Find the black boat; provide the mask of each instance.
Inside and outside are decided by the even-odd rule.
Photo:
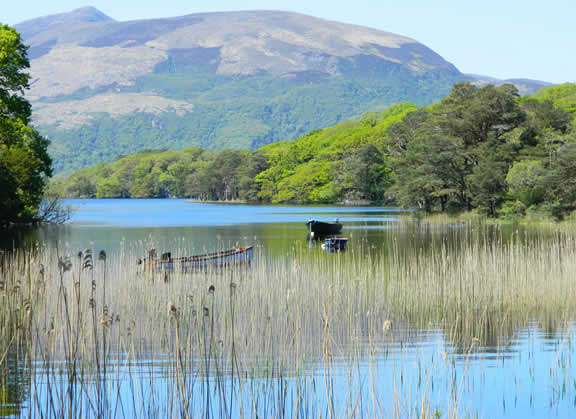
[[[306,225],[311,236],[325,236],[337,234],[341,231],[343,225],[337,219],[333,222],[324,222],[316,220],[311,219],[307,221]]]

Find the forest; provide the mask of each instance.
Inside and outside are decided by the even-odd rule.
[[[457,212],[473,210],[491,217],[521,217],[532,213],[562,219],[576,209],[576,84],[565,84],[543,89],[531,96],[520,97],[514,85],[476,87],[469,83],[457,83],[446,97],[435,105],[421,107],[408,103],[391,106],[383,112],[367,112],[360,119],[313,131],[294,140],[270,144],[253,151],[188,149],[180,151],[152,150],[119,158],[115,161],[77,171],[68,177],[54,179],[51,189],[67,197],[106,198],[187,198],[211,201],[238,201],[272,203],[381,203],[420,208],[427,212]]]

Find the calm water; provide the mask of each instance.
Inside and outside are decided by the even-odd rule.
[[[529,322],[518,326],[512,335],[488,345],[463,348],[450,340],[450,331],[436,325],[419,330],[407,324],[397,329],[390,339],[378,343],[364,354],[352,364],[347,356],[334,359],[330,388],[334,393],[335,409],[343,416],[358,417],[358,413],[341,411],[338,406],[350,403],[344,398],[351,385],[361,390],[369,403],[371,393],[378,391],[391,416],[396,393],[415,401],[424,394],[430,403],[441,417],[451,417],[450,407],[456,399],[460,412],[476,412],[482,417],[576,417],[576,371],[570,360],[576,351],[572,344],[575,336],[573,323],[561,329],[546,330]],[[350,239],[351,252],[361,248],[369,261],[383,253],[384,244],[398,234],[400,211],[393,208],[375,207],[295,206],[260,206],[190,203],[179,200],[70,200],[76,210],[70,222],[63,226],[47,227],[1,238],[4,247],[36,243],[74,253],[83,248],[105,249],[111,254],[131,246],[143,252],[150,247],[175,253],[193,254],[241,245],[258,245],[258,251],[270,255],[292,257],[291,249],[295,247],[326,258],[347,256],[324,254],[317,242],[308,240],[305,223],[310,218],[330,221],[338,217],[345,225],[342,234]],[[0,416],[38,415],[31,407],[31,396],[25,371],[19,370],[18,363],[9,360],[8,368],[16,372],[8,384],[2,384],[1,390],[11,395],[0,410]],[[409,228],[400,239],[406,248],[423,248],[441,244],[457,250],[460,242],[467,239],[458,234],[459,226],[415,234]],[[318,406],[309,406],[310,412],[322,405],[327,393],[323,366],[311,360],[299,375],[287,374],[287,385],[294,382],[316,395]],[[146,374],[156,374],[155,390],[158,405],[168,404],[169,395],[165,394],[166,382],[172,379],[159,362],[157,366],[145,365]],[[383,410],[364,405],[361,410],[370,417]],[[132,406],[125,406],[121,416],[130,417],[138,414]],[[493,236],[503,240],[514,232],[498,229]],[[117,394],[131,392],[130,383],[118,384]],[[410,415],[418,416],[418,411],[410,410]],[[173,412],[163,412],[167,415],[178,416]]]
[[[142,243],[142,249],[153,247],[159,250],[180,250],[193,254],[241,245],[262,244],[266,252],[283,252],[295,243],[304,246],[315,247],[317,243],[308,240],[305,222],[311,218],[328,221],[338,218],[346,225],[341,234],[355,240],[366,240],[370,242],[378,242],[384,239],[383,232],[397,222],[398,210],[393,208],[377,207],[293,206],[250,206],[246,205],[190,203],[183,200],[110,200],[68,200],[75,210],[71,219],[66,225],[40,228],[34,231],[22,233],[17,237],[5,237],[2,241],[3,247],[11,247],[16,239],[19,245],[38,242],[69,249],[73,254],[77,250],[89,247],[115,252],[125,243]]]

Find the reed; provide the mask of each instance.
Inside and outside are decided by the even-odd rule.
[[[266,256],[264,251],[257,252],[252,267],[191,274],[162,274],[139,272],[134,260],[145,252],[137,245],[93,260],[96,249],[85,250],[69,258],[61,250],[40,247],[30,251],[15,250],[5,255],[0,274],[0,364],[3,377],[14,377],[14,364],[28,375],[21,392],[27,396],[21,415],[84,417],[301,417],[433,417],[457,417],[472,414],[463,400],[471,390],[465,379],[467,364],[483,351],[505,347],[521,328],[535,327],[541,330],[567,331],[554,368],[554,386],[567,385],[571,348],[570,332],[576,312],[576,237],[570,232],[549,231],[529,237],[519,233],[505,236],[485,227],[463,227],[452,233],[459,239],[449,241],[428,225],[399,225],[386,248],[375,251],[359,243],[340,255],[310,254],[309,250],[295,247],[282,257]],[[406,368],[404,346],[425,347],[416,362],[426,362],[426,368]],[[425,346],[431,339],[428,330],[445,343],[436,349]],[[383,378],[385,363],[393,381]],[[174,254],[187,254],[187,249],[175,249]]]

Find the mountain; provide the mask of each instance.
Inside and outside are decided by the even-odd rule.
[[[393,104],[409,101],[420,105],[434,102],[447,94],[454,83],[468,79],[452,65],[425,45],[407,37],[373,29],[283,11],[249,11],[194,14],[180,17],[118,22],[90,6],[72,12],[43,17],[15,25],[29,47],[32,80],[28,98],[34,106],[34,124],[53,141],[50,150],[57,172],[65,172],[147,149],[182,149],[187,147],[254,149],[266,144],[294,138],[307,132],[359,116],[367,110],[381,110]]]
[[[515,85],[519,92],[522,96],[534,94],[536,92],[541,89],[553,86],[553,84],[545,81],[527,79],[523,78],[509,79],[504,79],[504,80],[491,77],[473,74],[466,74],[472,83],[480,87],[488,84],[492,84],[499,86],[506,83]]]
[[[93,7],[90,6],[77,9],[71,12],[52,15],[42,17],[23,22],[14,26],[25,39],[31,39],[37,35],[48,32],[53,28],[67,26],[101,22],[114,21],[113,19]],[[42,41],[40,44],[33,47],[29,52],[29,57],[32,58],[42,54],[38,47],[42,48]]]

